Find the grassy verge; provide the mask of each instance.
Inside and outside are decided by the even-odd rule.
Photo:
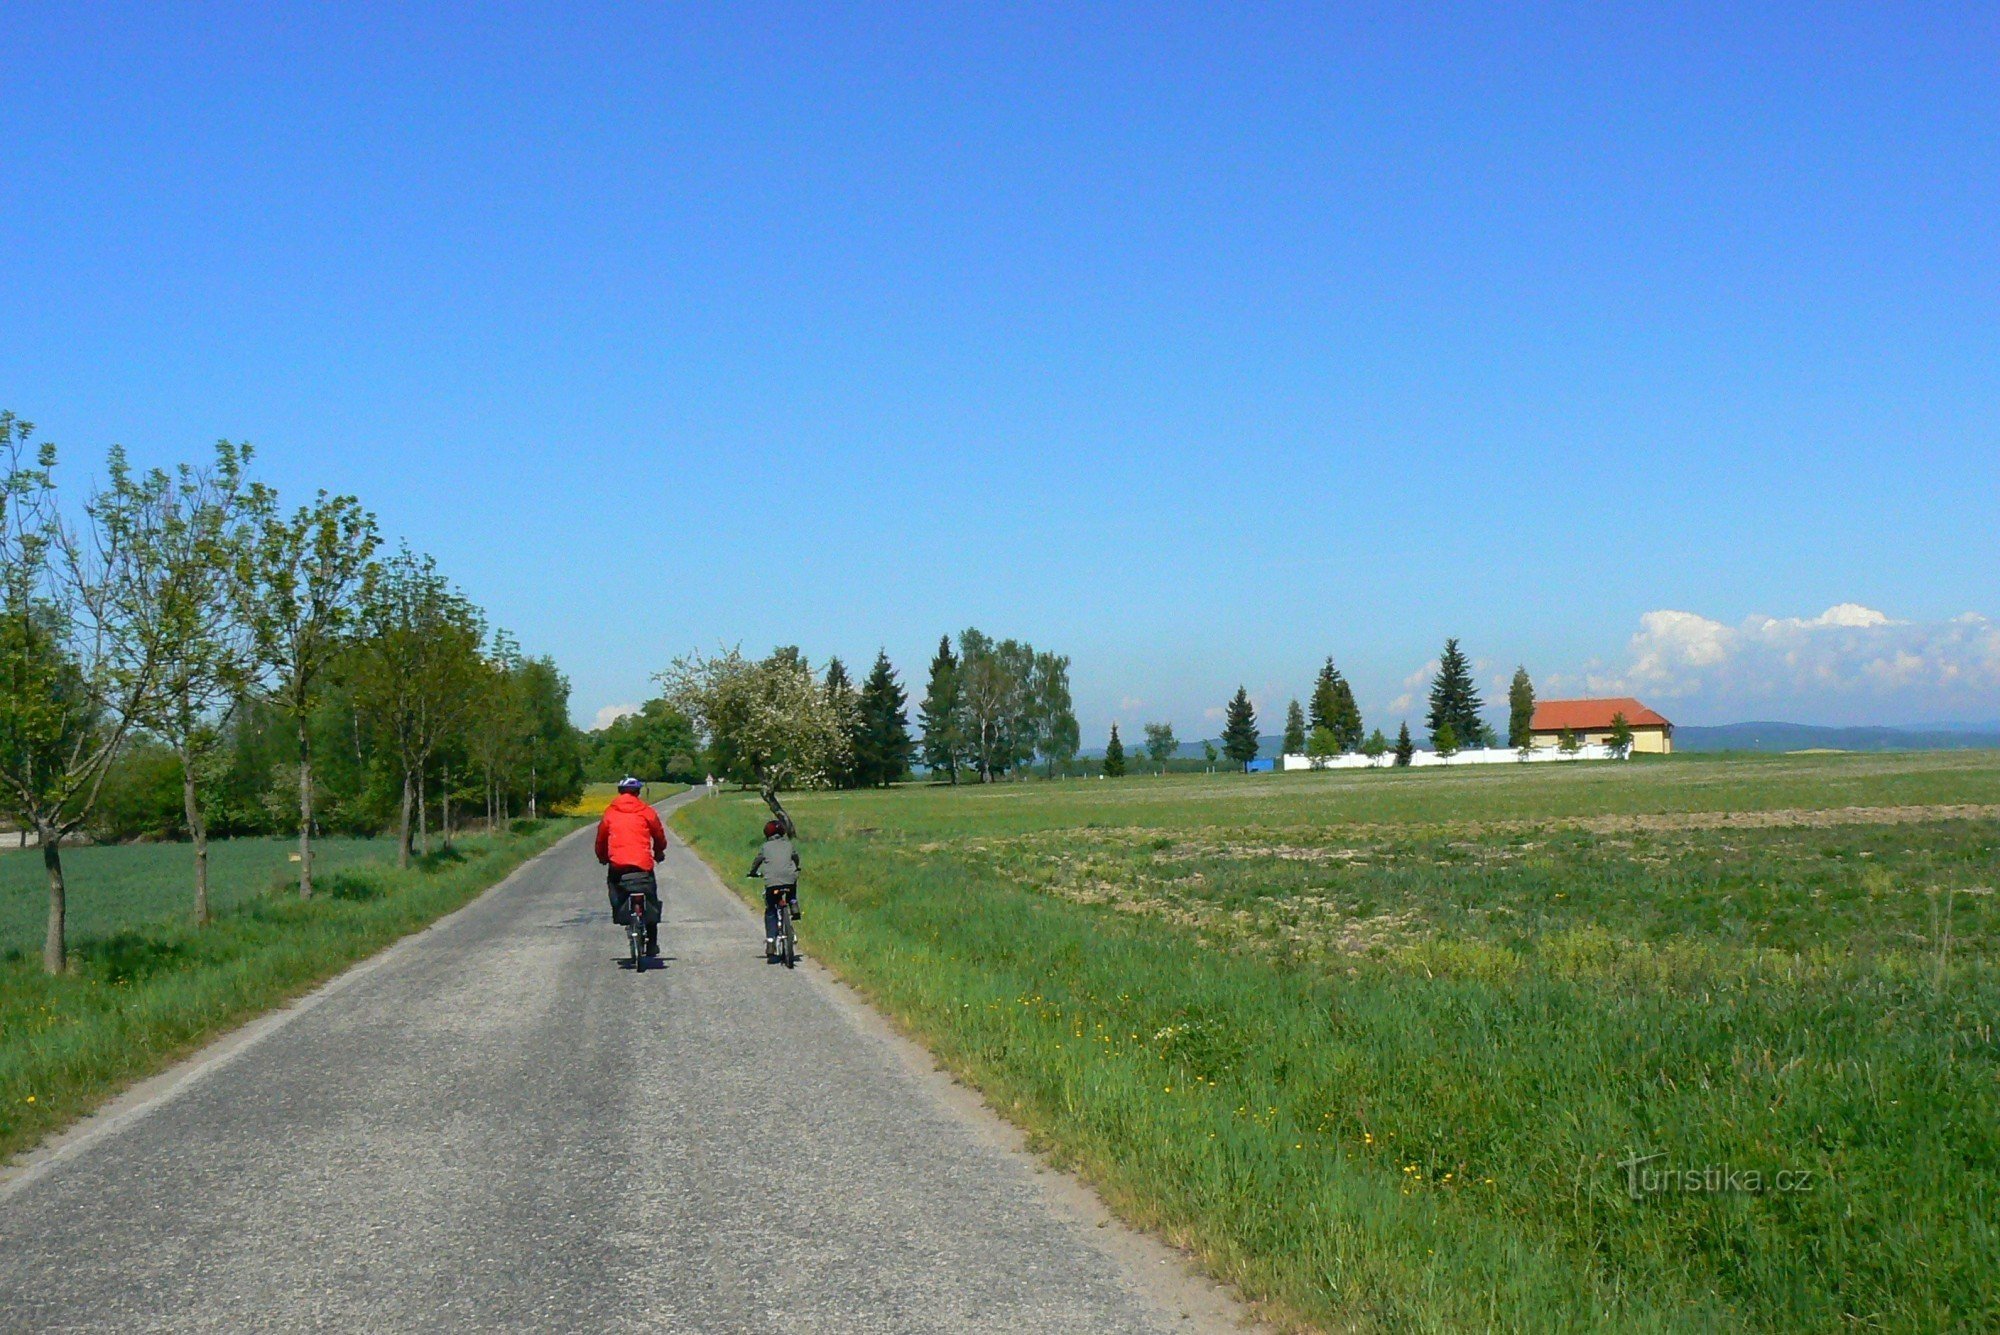
[[[1195,1250],[1247,1292],[1312,1325],[1382,1329],[1990,1329],[2000,1318],[2000,922],[2000,820],[1904,810],[1895,823],[1860,824],[1845,808],[1994,802],[2000,756],[1637,766],[1610,772],[1313,776],[1303,781],[1167,780],[804,798],[810,945],[1135,1220]],[[756,806],[731,799],[689,807],[677,819],[696,845],[730,871],[755,840]],[[1747,830],[1675,817],[1731,810],[1793,813]]]
[[[245,873],[218,879],[229,887],[225,907],[209,927],[198,930],[183,919],[144,917],[133,927],[81,935],[73,942],[72,972],[59,978],[42,974],[35,950],[15,947],[0,957],[0,1158],[13,1154],[87,1112],[116,1090],[161,1069],[205,1041],[303,992],[473,898],[578,824],[560,819],[512,833],[460,839],[453,855],[407,870],[351,858],[329,869],[314,900],[302,903],[287,886],[291,869],[281,856],[260,885],[247,885]],[[138,863],[163,857],[151,848],[88,849],[102,874],[115,868],[121,854]],[[253,850],[217,860],[240,873],[262,865]],[[77,884],[99,891],[80,875]]]

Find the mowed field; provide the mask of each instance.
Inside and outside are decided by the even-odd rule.
[[[1090,781],[800,796],[792,805],[804,833],[805,947],[859,986],[1126,1214],[1197,1252],[1280,1319],[1337,1329],[1995,1329],[2000,1323],[2000,753],[1679,759],[1569,766]],[[679,825],[727,876],[741,878],[763,816],[753,796],[690,806]]]

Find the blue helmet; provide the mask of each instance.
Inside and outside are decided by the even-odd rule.
[[[643,781],[636,777],[628,776],[619,781],[617,786],[620,793],[639,793],[643,786]]]

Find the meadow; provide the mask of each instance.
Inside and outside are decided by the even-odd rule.
[[[574,819],[519,823],[509,831],[466,837],[406,870],[393,867],[394,841],[327,839],[316,843],[314,899],[297,899],[292,840],[221,840],[211,845],[213,923],[200,929],[191,923],[191,850],[184,844],[141,844],[64,850],[71,913],[70,972],[54,977],[41,971],[40,946],[46,891],[40,854],[33,849],[0,853],[0,1159],[30,1146],[135,1080],[143,1078],[233,1026],[284,1002],[466,902],[578,824]]]
[[[2000,1327],[2000,904],[2000,753],[1672,759],[1613,765],[1061,782],[797,797],[806,868],[805,947],[862,989],[1125,1215],[1191,1249],[1281,1321],[1337,1329],[1965,1329]],[[687,807],[679,827],[727,871],[748,854],[762,816],[754,796]]]

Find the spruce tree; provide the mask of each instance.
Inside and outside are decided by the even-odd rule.
[[[1255,712],[1244,687],[1239,686],[1239,690],[1226,707],[1225,727],[1222,734],[1224,754],[1241,767],[1246,767],[1258,755],[1259,739]]]
[[[1329,656],[1319,672],[1309,701],[1308,722],[1308,734],[1324,727],[1338,735],[1336,721],[1339,710],[1339,687],[1345,683]]]
[[[1447,638],[1440,659],[1440,667],[1430,689],[1427,725],[1435,748],[1440,730],[1449,723],[1456,743],[1476,745],[1486,736],[1486,728],[1479,714],[1484,705],[1475,689],[1470,662],[1459,648],[1457,638]]]
[[[886,786],[903,778],[908,771],[914,747],[908,728],[907,698],[885,653],[882,649],[861,691],[862,735],[857,752],[857,767],[860,783],[869,786]]]
[[[957,783],[965,746],[958,661],[948,635],[941,638],[937,652],[931,661],[926,695],[920,707],[919,721],[923,732],[922,753],[924,764],[934,773],[945,773],[953,785]]]
[[[1283,741],[1283,754],[1290,755],[1304,754],[1306,745],[1306,722],[1304,712],[1298,700],[1294,699],[1288,704]]]
[[[854,788],[860,783],[858,767],[864,727],[857,694],[845,666],[837,656],[829,660],[824,679],[825,694],[847,738],[846,756],[831,769],[826,777],[835,788]]]
[[[1510,747],[1523,748],[1531,746],[1533,741],[1532,722],[1535,701],[1532,684],[1524,666],[1519,666],[1513,678],[1509,693],[1509,720],[1508,743]]]
[[[1406,719],[1401,725],[1394,749],[1395,765],[1401,767],[1411,766],[1415,750]]]
[[[1103,772],[1105,776],[1114,778],[1124,776],[1126,772],[1124,749],[1119,734],[1117,724],[1113,723],[1103,762]]]
[[[1342,678],[1337,678],[1336,693],[1336,706],[1333,729],[1343,753],[1358,750],[1364,738],[1363,722],[1350,685]]]

